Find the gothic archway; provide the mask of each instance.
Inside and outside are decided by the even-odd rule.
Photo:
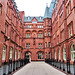
[[[25,52],[25,58],[30,59],[31,59],[31,52],[27,51],[29,52]]]

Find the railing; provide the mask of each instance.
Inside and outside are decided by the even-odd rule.
[[[12,72],[15,72],[16,70],[20,69],[22,66],[26,65],[27,63],[29,63],[29,59],[20,59],[16,61],[9,60],[8,64],[6,61],[2,66],[2,72],[0,71],[1,72],[0,75],[7,75],[7,74],[11,74]],[[3,72],[3,73],[2,73]]]
[[[59,69],[64,71],[69,74],[75,75],[75,59],[73,64],[70,64],[70,62],[67,58],[67,63],[65,63],[63,59],[62,63],[61,60],[59,62],[57,58],[57,60],[51,59],[45,59],[45,62],[57,68],[59,68]]]

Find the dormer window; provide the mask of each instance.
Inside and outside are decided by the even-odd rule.
[[[30,20],[30,16],[28,16],[28,20]]]
[[[2,5],[0,3],[0,16],[2,12]]]
[[[40,15],[40,21],[42,19]]]

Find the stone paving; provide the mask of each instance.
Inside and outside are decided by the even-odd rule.
[[[56,69],[49,65],[44,62],[32,62],[28,64],[21,69],[12,75],[67,75],[62,72]]]

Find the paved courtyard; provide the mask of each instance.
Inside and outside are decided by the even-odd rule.
[[[65,74],[60,71],[59,71],[51,66],[47,64],[44,62],[32,62],[28,64],[21,69],[12,75],[67,75]]]

